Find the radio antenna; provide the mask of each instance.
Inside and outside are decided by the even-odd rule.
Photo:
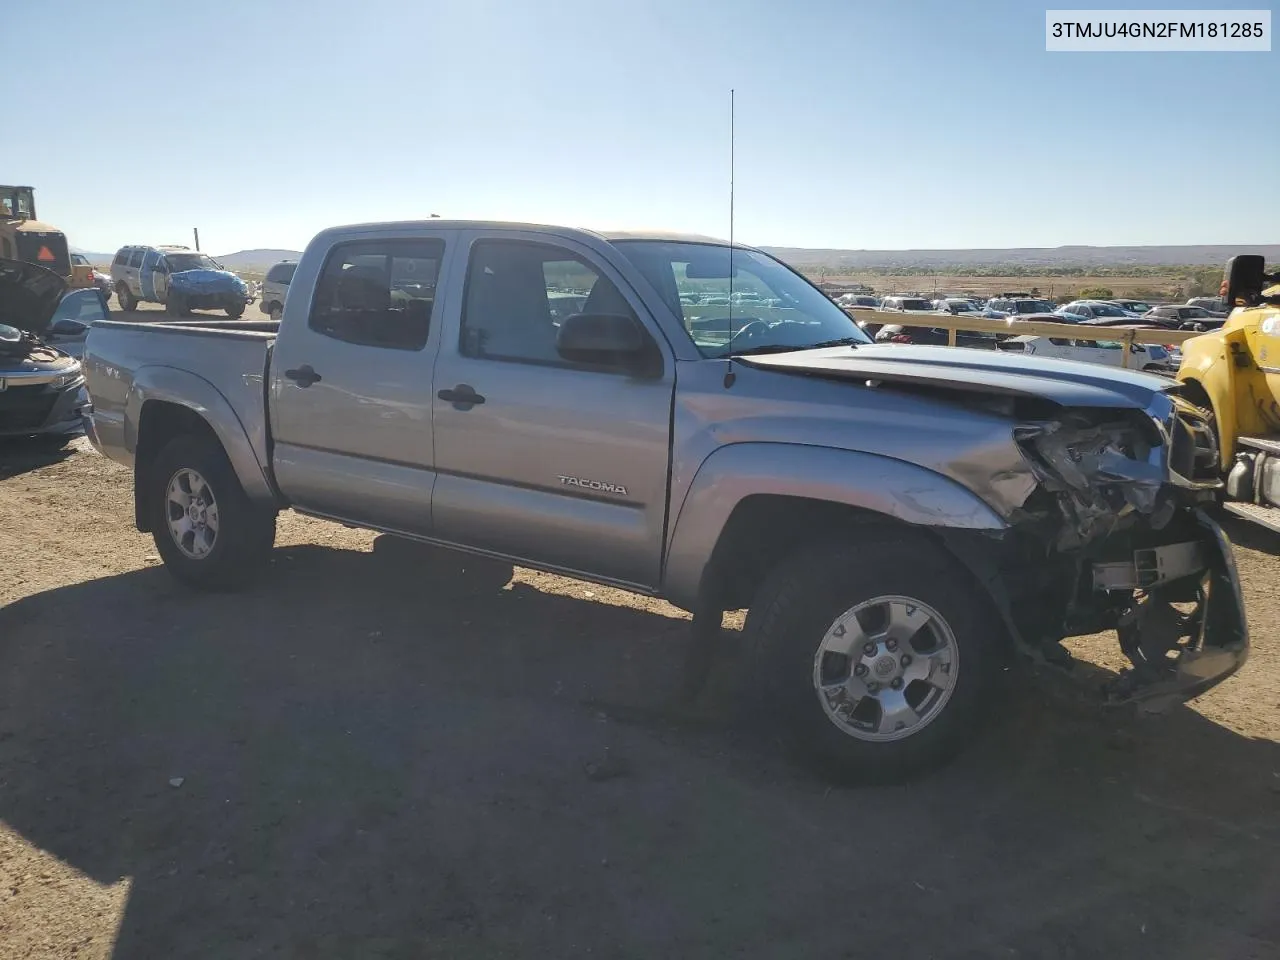
[[[733,289],[735,268],[734,257],[734,198],[735,148],[735,89],[730,89],[730,127],[729,198],[729,270],[727,324],[725,388],[731,387],[736,379],[731,354],[731,343],[733,336]]]

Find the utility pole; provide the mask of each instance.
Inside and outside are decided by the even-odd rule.
[[[193,228],[194,240],[195,245],[195,249],[198,253],[200,250],[200,246],[198,228]]]

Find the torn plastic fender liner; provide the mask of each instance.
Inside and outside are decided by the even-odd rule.
[[[1158,712],[1203,693],[1230,677],[1247,661],[1250,645],[1247,621],[1238,574],[1228,540],[1219,526],[1199,509],[1195,518],[1204,532],[1199,543],[1204,570],[1199,583],[1197,609],[1192,616],[1179,619],[1161,615],[1135,618],[1132,626],[1122,626],[1122,646],[1156,650],[1158,655],[1149,662],[1125,649],[1136,669],[1122,676],[1109,693],[1112,703],[1138,703],[1145,712]],[[1160,609],[1160,587],[1155,587],[1145,598],[1153,612]],[[1133,631],[1127,641],[1123,633],[1126,629]]]

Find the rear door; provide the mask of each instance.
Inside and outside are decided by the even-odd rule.
[[[1091,363],[1114,366],[1121,366],[1124,358],[1123,353],[1124,344],[1116,341],[1108,341],[1086,340],[1075,340],[1075,359]]]
[[[162,302],[162,298],[158,295],[155,282],[157,268],[163,257],[157,249],[148,248],[143,253],[139,271],[139,285],[142,300],[154,302]]]
[[[657,586],[666,514],[670,430],[675,372],[667,346],[634,290],[606,260],[578,242],[534,233],[472,232],[465,262],[460,252],[454,268],[462,298],[450,304],[435,373],[434,419],[437,479],[432,509],[437,538],[543,565],[644,587]],[[638,320],[663,360],[661,373],[640,379],[619,369],[570,363],[555,350],[558,322],[552,302],[579,297],[583,313],[629,314]]]
[[[338,242],[327,252],[318,277],[311,276],[291,299],[271,361],[270,415],[275,444],[272,465],[284,496],[301,509],[378,528],[428,535],[431,530],[430,498],[435,477],[431,414],[431,359],[439,341],[433,319],[441,308],[435,283],[450,249],[444,232],[433,235],[379,236]]]

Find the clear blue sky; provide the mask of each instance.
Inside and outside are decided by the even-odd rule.
[[[1272,243],[1280,197],[1280,54],[1046,54],[1043,3],[934,0],[628,0],[308,1],[12,2],[6,11],[8,81],[30,95],[7,103],[0,145],[0,180],[35,185],[40,217],[62,227],[75,247],[108,251],[126,242],[184,242],[198,224],[204,248],[217,253],[258,246],[301,248],[319,228],[354,221],[442,216],[534,220],[589,226],[649,226],[727,234],[728,88],[737,89],[737,237],[751,243],[858,248],[1053,246],[1065,244]]]

